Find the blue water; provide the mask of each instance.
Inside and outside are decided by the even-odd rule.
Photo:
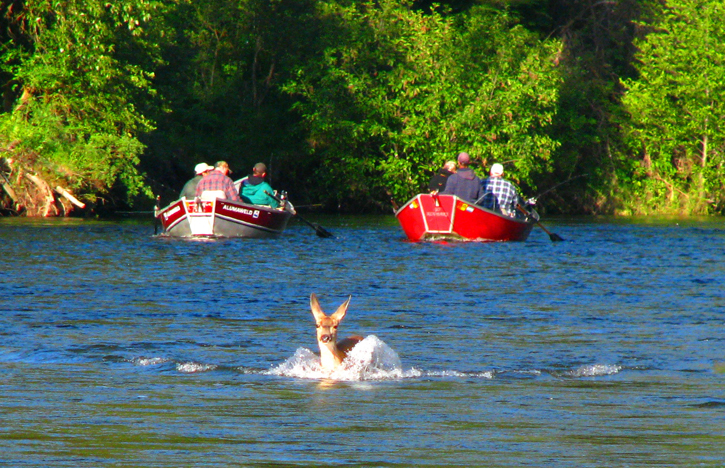
[[[316,218],[336,238],[320,240],[307,225],[294,223],[279,240],[194,241],[154,237],[151,221],[0,220],[0,466],[110,467],[344,466],[479,466],[484,467],[725,466],[725,219],[612,220],[608,219],[543,220],[548,228],[566,240],[555,244],[538,228],[525,243],[475,244],[409,244],[392,216]],[[329,377],[319,372],[309,296],[314,291],[328,313],[352,295],[352,303],[339,333],[365,336],[364,344],[341,371]]]

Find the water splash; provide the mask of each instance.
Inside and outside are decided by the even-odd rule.
[[[388,380],[416,377],[421,376],[420,372],[414,370],[404,371],[399,357],[395,351],[374,335],[369,335],[352,349],[339,367],[331,372],[326,372],[321,367],[319,357],[307,348],[298,348],[294,355],[278,366],[269,370],[266,374],[309,379],[329,379],[345,381]]]
[[[188,362],[184,363],[176,363],[176,370],[183,373],[196,373],[208,371],[216,369],[218,366],[215,365],[203,364],[192,362]]]
[[[494,371],[473,372],[463,371],[448,370],[446,371],[434,371],[426,372],[424,375],[428,377],[444,377],[467,378],[471,378],[494,379]]]
[[[190,362],[174,362],[172,359],[160,357],[154,357],[150,358],[144,357],[137,357],[130,360],[134,365],[143,367],[160,365],[171,362],[174,363],[177,371],[183,373],[196,373],[208,371],[216,369],[219,366],[211,364],[204,364],[188,361]]]
[[[573,377],[592,377],[617,374],[622,370],[622,366],[617,365],[599,364],[590,364],[588,365],[584,365],[566,373],[566,375]]]

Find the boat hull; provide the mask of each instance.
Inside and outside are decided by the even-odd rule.
[[[536,221],[533,216],[524,218],[515,218],[472,204],[453,195],[443,194],[419,194],[408,202],[396,212],[396,216],[409,240],[413,241],[440,240],[478,241],[486,242],[526,241]]]
[[[156,212],[156,217],[163,228],[162,234],[173,237],[232,237],[255,238],[270,238],[277,237],[283,233],[292,214],[288,211],[281,210],[222,199],[208,201],[188,200],[183,198]]]

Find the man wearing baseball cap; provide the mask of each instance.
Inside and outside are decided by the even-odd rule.
[[[281,204],[271,195],[275,192],[267,181],[265,180],[267,168],[264,163],[260,162],[253,166],[252,171],[252,175],[244,178],[241,185],[241,197],[244,202],[259,205],[266,205],[276,208]]]
[[[473,203],[482,195],[481,188],[481,181],[470,167],[470,157],[466,152],[461,152],[457,157],[459,167],[455,173],[449,176],[443,193],[455,195],[462,199]]]
[[[187,182],[184,186],[182,190],[179,198],[195,199],[196,192],[196,188],[199,182],[201,181],[205,174],[214,169],[215,168],[203,162],[195,165],[195,176]]]
[[[196,191],[196,195],[201,197],[204,191],[215,192],[224,192],[224,198],[234,201],[241,201],[239,194],[236,189],[233,180],[227,175],[231,173],[231,169],[226,161],[217,161],[213,170],[198,183]]]
[[[516,212],[516,207],[519,202],[519,196],[514,185],[502,177],[504,172],[503,166],[499,163],[494,163],[490,170],[490,177],[486,178],[482,183],[482,198],[479,203],[485,208],[500,211],[504,214],[510,216],[514,216]]]

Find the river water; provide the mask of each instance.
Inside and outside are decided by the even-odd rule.
[[[280,240],[178,240],[154,237],[152,222],[142,219],[113,221],[0,219],[0,467],[446,466],[515,467],[610,467],[725,466],[725,222],[722,218],[641,220],[581,219],[544,220],[547,227],[566,241],[554,243],[538,228],[525,243],[409,244],[392,216],[317,218],[336,238],[320,240],[307,225],[294,223]],[[330,377],[320,371],[309,294],[315,292],[328,313],[352,294],[352,302],[339,333],[365,336],[343,368]]]

